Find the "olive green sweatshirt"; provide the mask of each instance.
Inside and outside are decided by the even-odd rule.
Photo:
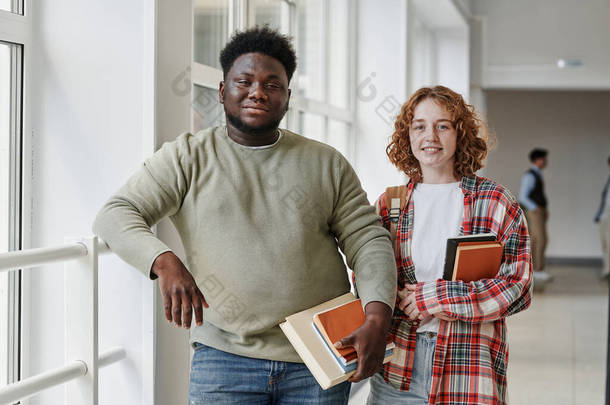
[[[108,243],[113,252],[149,276],[152,265],[157,256],[170,249],[151,232],[150,227],[164,217],[169,216],[179,233],[187,255],[185,264],[193,276],[210,307],[204,310],[203,326],[192,325],[191,340],[228,352],[249,357],[297,362],[301,360],[277,325],[287,316],[348,292],[350,287],[345,265],[338,248],[344,253],[347,265],[355,271],[357,288],[364,305],[371,301],[381,301],[394,308],[396,284],[396,267],[389,234],[381,225],[354,171],[344,157],[331,147],[284,130],[276,143],[265,147],[247,147],[230,140],[225,127],[215,127],[193,134],[185,134],[163,145],[102,208],[95,221],[92,231]]]

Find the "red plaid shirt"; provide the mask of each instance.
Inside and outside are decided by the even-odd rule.
[[[530,241],[524,216],[515,198],[502,186],[488,179],[474,176],[462,178],[461,186],[464,196],[464,218],[460,231],[461,235],[484,233],[494,233],[505,248],[501,268],[496,278],[467,283],[441,280],[417,283],[415,271],[410,252],[410,245],[413,229],[414,206],[410,197],[414,187],[413,183],[408,183],[407,204],[400,214],[397,230],[395,251],[398,274],[398,288],[403,289],[405,284],[417,284],[416,299],[419,311],[426,316],[442,312],[456,321],[440,321],[432,369],[432,378],[429,404],[506,404],[506,376],[508,355],[505,318],[528,307],[531,300],[531,270]],[[384,370],[384,379],[399,390],[408,390],[411,379],[418,322],[411,320],[396,307],[391,331],[396,347],[394,361],[387,364]],[[375,205],[385,227],[389,229],[390,222],[384,193],[380,196]]]

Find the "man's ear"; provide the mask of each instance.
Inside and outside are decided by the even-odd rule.
[[[224,81],[220,81],[219,86],[219,101],[222,105],[224,102]]]
[[[291,89],[288,89],[288,99],[287,99],[285,112],[287,112],[289,108],[290,99],[291,93]]]

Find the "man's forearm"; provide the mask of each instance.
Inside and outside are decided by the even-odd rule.
[[[157,278],[151,272],[153,262],[159,255],[170,250],[167,246],[152,233],[149,226],[139,211],[132,205],[115,196],[100,210],[93,224],[93,233],[101,237],[108,244],[112,251],[124,260],[141,271],[146,275],[152,278]]]
[[[392,315],[392,309],[386,304],[382,302],[378,301],[371,301],[366,305],[365,310],[366,320],[375,324],[379,326],[381,330],[388,331],[390,327],[391,323]]]

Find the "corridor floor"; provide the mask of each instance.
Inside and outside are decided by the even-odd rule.
[[[606,361],[608,319],[608,281],[599,279],[599,269],[590,267],[552,266],[548,269],[555,279],[541,291],[535,290],[530,309],[508,319],[509,360],[508,381],[509,403],[515,405],[560,405],[603,404],[605,395]],[[350,405],[365,405],[368,392],[368,383],[353,385]]]

